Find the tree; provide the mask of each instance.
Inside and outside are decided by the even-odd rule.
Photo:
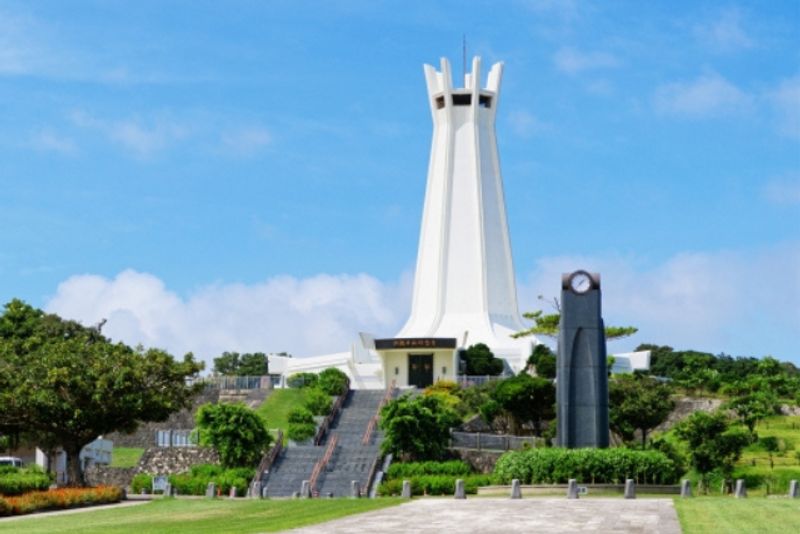
[[[265,421],[254,411],[241,403],[230,404],[226,403],[213,404],[209,403],[201,406],[196,415],[196,421],[201,443],[212,447],[219,453],[221,464],[225,467],[252,467],[257,465],[269,447],[272,439],[266,427]]]
[[[267,355],[261,352],[240,354],[237,352],[223,352],[223,354],[214,360],[214,367],[213,371],[215,374],[229,376],[264,376],[268,374],[268,359]]]
[[[340,395],[346,391],[349,385],[349,378],[344,372],[337,368],[328,368],[319,373],[318,387],[327,394],[332,396],[336,396]]]
[[[504,365],[503,360],[495,357],[488,346],[482,343],[478,343],[469,347],[462,353],[466,366],[466,374],[473,376],[490,375],[495,376],[501,374],[504,369]]]
[[[197,374],[203,367],[188,353],[180,363],[166,352],[156,349],[131,348],[121,343],[113,343],[100,334],[99,328],[86,328],[72,321],[65,321],[55,315],[49,315],[15,299],[5,306],[0,325],[0,432],[21,436],[45,450],[53,450],[60,445],[67,452],[69,477],[73,484],[83,484],[79,455],[81,449],[99,436],[115,431],[133,432],[141,422],[166,420],[171,413],[188,406],[198,388],[187,386],[186,379]]]
[[[536,311],[523,313],[523,317],[530,320],[534,323],[531,327],[512,334],[512,337],[517,338],[534,335],[538,335],[553,338],[557,338],[559,333],[560,325],[560,311],[552,314],[545,314],[541,309]],[[638,328],[631,326],[605,326],[605,336],[608,341],[620,339],[630,336],[638,332]]]
[[[413,398],[407,394],[388,403],[381,410],[380,426],[384,431],[385,436],[381,448],[383,454],[391,453],[397,458],[405,460],[440,460],[445,456],[450,438],[450,429],[460,423],[458,416],[435,395],[424,395]]]
[[[556,376],[556,369],[557,361],[556,356],[548,346],[543,344],[537,344],[534,348],[527,362],[528,367],[534,367],[537,376],[554,379]]]
[[[700,474],[703,486],[707,491],[708,483],[708,475],[715,470],[719,470],[725,477],[730,477],[735,463],[741,455],[741,451],[750,441],[750,436],[740,428],[731,428],[725,415],[721,412],[709,413],[700,411],[691,415],[676,426],[676,436],[688,442],[690,461],[695,470]]]
[[[669,385],[649,376],[636,374],[626,374],[616,376],[609,381],[609,420],[610,428],[627,442],[632,442],[634,438],[636,429],[641,432],[642,447],[646,446],[648,432],[664,422],[674,407],[674,403],[671,398],[672,389]]]
[[[555,386],[551,380],[540,377],[532,377],[524,372],[500,382],[492,392],[490,404],[481,410],[484,417],[490,416],[498,411],[508,416],[512,423],[512,431],[516,434],[520,433],[523,424],[530,422],[533,426],[535,435],[541,435],[542,423],[555,418]]]
[[[773,388],[769,387],[767,380],[763,377],[756,375],[745,381],[734,384],[725,389],[728,393],[733,395],[732,399],[726,403],[725,407],[733,410],[748,429],[751,434],[755,435],[755,427],[759,421],[778,412],[780,404]]]

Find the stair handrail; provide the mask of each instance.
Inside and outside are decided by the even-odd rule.
[[[268,471],[282,450],[283,446],[283,433],[279,428],[278,430],[275,443],[271,448],[262,458],[257,468],[254,476],[251,482],[250,487],[251,489],[255,487],[256,482],[262,479],[264,472]]]
[[[396,387],[396,383],[393,379],[381,400],[375,414],[370,420],[361,441],[362,445],[368,445],[375,428],[379,422],[381,410],[391,399],[394,395],[394,391]]]
[[[330,440],[322,457],[316,462],[309,480],[309,485],[312,495],[317,495],[316,485],[320,474],[329,461],[336,447],[338,440],[338,435],[334,434]]]
[[[323,420],[314,437],[313,443],[316,446],[320,445],[325,435],[329,429],[333,421],[340,411],[346,399],[350,392],[350,382],[348,378],[345,389],[339,396],[334,403],[329,414]]]

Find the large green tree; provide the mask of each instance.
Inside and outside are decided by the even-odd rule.
[[[533,325],[528,328],[513,334],[512,337],[517,338],[534,335],[556,338],[558,337],[560,326],[560,312],[549,314],[545,314],[541,309],[536,311],[523,313],[523,317],[532,321]],[[605,326],[605,333],[606,339],[610,341],[627,337],[632,335],[638,332],[638,328],[631,326]]]
[[[449,429],[461,423],[457,414],[451,409],[436,395],[422,395],[414,398],[407,394],[386,404],[381,411],[380,427],[384,430],[384,440],[381,445],[382,452],[386,454],[391,453],[397,458],[405,460],[439,460],[445,457],[450,437]]]
[[[691,415],[676,426],[676,433],[678,437],[688,442],[690,461],[695,470],[701,475],[702,484],[707,492],[708,486],[708,477],[711,472],[717,470],[726,477],[730,477],[735,463],[739,458],[743,449],[750,441],[750,436],[743,429],[730,426],[725,414],[721,412],[709,413],[700,411]]]
[[[213,371],[215,374],[228,376],[264,376],[268,374],[268,359],[267,355],[261,352],[241,354],[237,352],[224,352],[219,357],[214,359],[214,366]]]
[[[672,390],[669,385],[649,376],[634,374],[621,374],[613,377],[609,382],[609,420],[610,428],[627,442],[633,442],[635,435],[635,431],[640,430],[642,446],[646,445],[648,432],[666,420],[667,417],[674,407],[674,403],[671,398]]]
[[[480,409],[484,419],[490,420],[499,415],[505,415],[510,422],[512,433],[520,434],[524,424],[529,423],[533,426],[535,435],[541,435],[542,423],[551,420],[555,417],[556,390],[552,380],[540,377],[533,377],[524,372],[500,382],[490,394],[490,400]]]
[[[726,403],[725,407],[733,410],[751,434],[755,434],[755,427],[759,421],[769,416],[779,413],[780,405],[775,389],[771,388],[767,378],[759,375],[753,375],[747,379],[728,386],[724,390],[733,397]]]
[[[164,421],[172,413],[187,406],[197,389],[187,385],[187,378],[196,375],[203,367],[189,353],[179,362],[163,350],[132,348],[120,343],[114,343],[102,336],[98,328],[88,328],[41,311],[16,300],[6,305],[0,323],[0,432],[21,436],[46,450],[61,446],[68,454],[68,470],[71,482],[80,485],[83,481],[79,460],[79,450],[99,436],[115,431],[132,432],[142,421]]]
[[[485,343],[478,343],[467,348],[462,354],[462,356],[466,364],[466,374],[471,376],[492,375],[494,376],[499,375],[503,372],[504,366],[503,360],[495,357],[490,348]]]

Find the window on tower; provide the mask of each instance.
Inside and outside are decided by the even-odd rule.
[[[467,106],[471,105],[471,94],[453,94],[452,97],[454,106]]]
[[[444,96],[439,96],[435,98],[436,109],[443,109],[445,106],[445,100]]]
[[[479,98],[479,106],[482,107],[487,108],[491,108],[492,97],[488,95],[480,95]]]

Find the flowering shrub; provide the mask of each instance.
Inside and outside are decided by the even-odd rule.
[[[0,515],[20,515],[43,510],[69,508],[74,507],[119,502],[122,498],[122,490],[116,487],[101,486],[93,488],[63,488],[44,491],[33,491],[17,497],[8,497],[0,500]]]

